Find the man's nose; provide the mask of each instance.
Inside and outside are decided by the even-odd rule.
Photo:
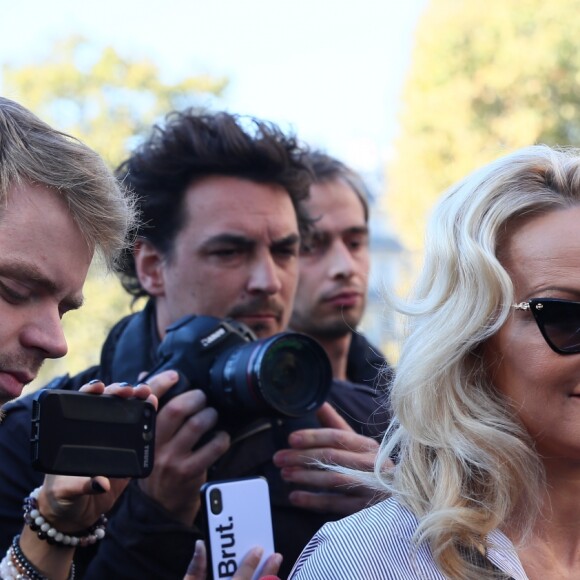
[[[36,349],[45,353],[45,358],[59,358],[65,356],[68,351],[68,346],[64,334],[62,323],[58,312],[54,313],[46,313],[42,316],[37,316],[27,324],[26,324],[21,333],[21,343],[23,347]]]
[[[276,263],[271,255],[264,255],[255,260],[252,266],[248,283],[248,291],[251,293],[257,293],[274,294],[280,291],[282,286]]]
[[[329,270],[331,278],[347,278],[352,276],[355,271],[355,261],[348,247],[344,243],[343,241],[336,241],[333,245],[331,250],[328,254],[328,258],[330,265]]]

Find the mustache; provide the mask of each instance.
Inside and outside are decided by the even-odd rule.
[[[31,353],[10,355],[5,353],[0,354],[0,372],[23,372],[34,375],[36,377],[46,358],[40,351]]]
[[[280,302],[274,299],[270,298],[257,297],[243,304],[237,305],[230,310],[227,315],[229,317],[235,318],[254,315],[259,313],[261,314],[268,313],[273,314],[276,318],[281,318],[284,312],[284,307]]]

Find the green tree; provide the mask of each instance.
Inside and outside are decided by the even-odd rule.
[[[426,217],[434,202],[442,191],[475,168],[518,147],[536,143],[556,145],[580,145],[580,52],[576,49],[580,37],[579,0],[565,0],[546,2],[539,0],[468,2],[461,0],[431,0],[418,26],[413,62],[404,90],[400,124],[400,135],[395,144],[395,156],[388,169],[389,180],[388,209],[405,245],[412,251],[421,250]]]
[[[82,37],[71,37],[55,44],[42,61],[21,65],[4,63],[2,69],[2,93],[29,108],[45,121],[82,140],[101,154],[112,168],[126,157],[138,137],[170,110],[193,106],[204,107],[213,97],[222,95],[228,80],[205,75],[186,77],[175,83],[162,82],[159,65],[146,59],[135,59],[124,57],[111,47],[102,48]],[[85,284],[85,304],[79,312],[67,315],[63,322],[69,346],[69,354],[62,359],[46,362],[37,379],[28,389],[35,389],[57,375],[67,372],[75,373],[99,361],[100,348],[110,327],[122,316],[130,311],[131,300],[114,276],[104,277],[98,265],[94,265]]]
[[[175,83],[162,82],[159,65],[147,59],[133,59],[122,56],[112,47],[101,48],[80,35],[56,42],[44,60],[21,66],[4,63],[2,80],[3,94],[18,101],[52,124],[84,141],[96,150],[113,166],[121,161],[131,147],[132,139],[143,132],[168,111],[194,105],[204,105],[211,97],[221,95],[227,84],[226,79],[204,75],[187,77]]]

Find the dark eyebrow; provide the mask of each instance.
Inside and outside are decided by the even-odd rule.
[[[64,306],[64,310],[68,312],[74,310],[81,308],[84,303],[84,296],[78,297],[74,297],[66,297],[60,302]]]
[[[248,249],[254,247],[256,244],[255,240],[239,234],[220,234],[210,238],[203,242],[202,247],[207,248],[216,245],[224,244],[225,245],[232,245]],[[272,242],[271,247],[285,247],[299,244],[300,238],[298,234],[293,233],[283,238],[281,238]]]
[[[354,226],[341,231],[339,235],[351,234],[360,235],[369,235],[369,229],[366,225],[364,226]],[[311,232],[312,236],[316,239],[321,239],[324,237],[330,237],[331,235],[330,231],[325,229],[319,228],[314,227]]]
[[[53,295],[58,294],[59,290],[58,286],[51,280],[47,278],[42,273],[36,266],[22,261],[17,261],[0,264],[0,274],[11,277],[24,283],[31,283],[35,287]],[[85,297],[65,296],[61,302],[66,311],[75,310],[81,307]]]
[[[255,242],[251,239],[245,236],[237,234],[232,234],[224,233],[209,238],[202,243],[202,248],[207,248],[216,245],[233,245],[239,247],[249,248],[255,245]]]
[[[274,248],[286,247],[298,245],[300,241],[300,236],[297,234],[290,234],[290,235],[272,242],[271,247]]]
[[[364,234],[368,235],[369,234],[369,230],[368,226],[356,226],[346,229],[344,233],[355,234]]]
[[[342,231],[338,234],[333,234],[329,231],[324,229],[318,229],[314,228],[311,232],[310,239],[319,243],[326,243],[331,239],[336,236],[342,237],[346,235],[346,236],[357,235],[362,235],[369,236],[369,228],[366,226],[353,226]]]

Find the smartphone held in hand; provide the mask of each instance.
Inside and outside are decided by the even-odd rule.
[[[156,412],[152,404],[140,399],[129,399],[108,395],[101,395],[54,389],[46,389],[38,392],[33,402],[31,433],[32,464],[36,470],[53,474],[90,476],[101,475],[109,477],[147,477],[153,468]]]
[[[208,545],[208,568],[214,580],[231,578],[236,571],[241,560],[251,548],[259,546],[265,549],[254,578],[260,578],[260,571],[264,562],[274,551],[271,510],[268,483],[263,476],[208,482],[201,489],[206,541]]]

